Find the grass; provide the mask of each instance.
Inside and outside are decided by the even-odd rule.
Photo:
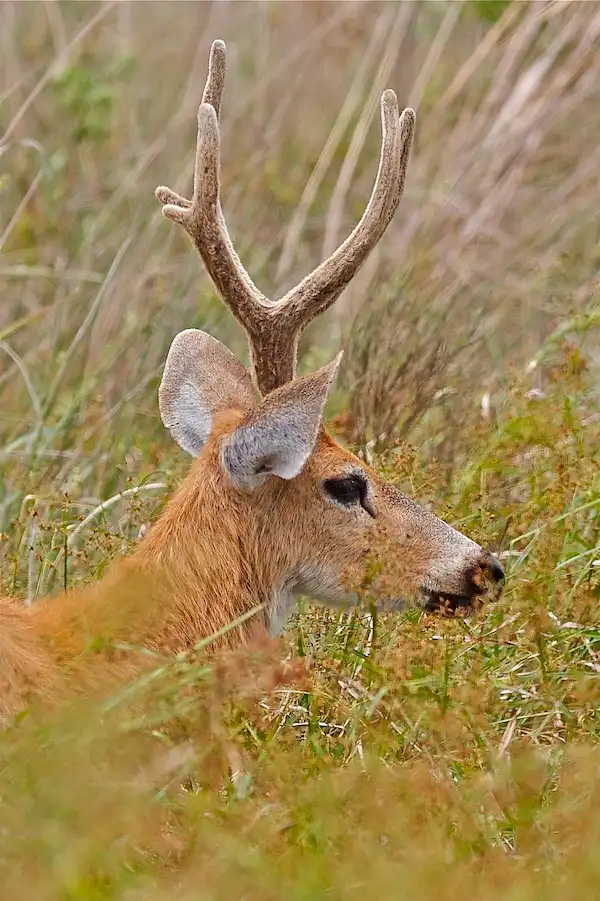
[[[223,110],[223,204],[240,253],[259,282],[279,296],[349,229],[368,195],[377,148],[373,100],[388,83],[419,112],[417,141],[403,207],[376,255],[330,314],[307,332],[302,345],[303,369],[325,362],[345,343],[344,373],[330,412],[335,430],[408,493],[501,554],[509,576],[503,599],[471,620],[439,620],[414,610],[398,616],[334,612],[303,603],[284,637],[248,655],[157,661],[157,669],[113,696],[58,712],[26,714],[0,735],[0,874],[6,897],[90,901],[96,899],[362,898],[370,890],[382,898],[557,899],[598,896],[599,866],[600,480],[598,428],[598,72],[596,4],[554,3],[69,4],[3,4],[1,15],[0,330],[0,577],[7,592],[28,602],[68,584],[100,577],[107,563],[133,546],[187,466],[159,423],[155,392],[168,343],[182,327],[206,327],[244,356],[244,338],[219,303],[184,238],[159,216],[151,192],[160,182],[187,190],[194,117],[210,41],[220,35],[229,43],[230,69]]]

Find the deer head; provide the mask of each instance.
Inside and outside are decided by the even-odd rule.
[[[225,44],[215,40],[211,50],[208,76],[199,112],[193,195],[191,202],[163,186],[156,189],[165,216],[185,227],[221,297],[249,335],[252,375],[218,340],[199,330],[186,330],[174,337],[158,394],[162,421],[181,447],[196,458],[185,489],[209,505],[215,519],[236,520],[227,533],[240,535],[227,550],[231,567],[241,568],[247,581],[255,582],[268,607],[270,627],[275,632],[287,616],[298,592],[334,605],[354,602],[366,585],[384,608],[398,608],[405,598],[416,598],[427,608],[472,608],[491,591],[497,595],[505,578],[501,565],[489,552],[400,493],[329,436],[323,426],[323,410],[342,356],[313,374],[296,378],[297,343],[303,327],[335,302],[384,233],[401,201],[416,115],[406,108],[399,117],[396,95],[388,89],[381,98],[382,143],[379,166],[372,193],[362,218],[348,237],[332,255],[277,302],[269,301],[257,288],[235,253],[221,209],[219,175],[220,158],[219,117],[225,74]],[[220,522],[212,520],[215,546],[224,540]],[[187,529],[187,541],[193,541],[193,530]]]

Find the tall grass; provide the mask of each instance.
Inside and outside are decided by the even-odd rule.
[[[284,638],[246,657],[169,661],[112,697],[56,713],[24,715],[0,735],[0,872],[5,897],[51,899],[362,897],[370,891],[387,898],[595,898],[598,880],[599,563],[598,324],[600,16],[593,3],[122,3],[5,2],[0,8],[0,576],[5,590],[31,604],[44,592],[100,576],[108,561],[129,550],[187,466],[160,425],[155,392],[167,347],[179,328],[203,326],[245,356],[244,336],[222,307],[184,236],[161,218],[152,191],[159,182],[189,190],[196,113],[211,40],[227,40],[229,68],[223,114],[223,204],[239,253],[267,295],[278,296],[341,241],[361,212],[373,180],[378,150],[376,101],[387,85],[418,110],[417,139],[402,207],[380,247],[334,310],[308,330],[302,345],[302,367],[312,367],[346,345],[342,382],[331,408],[335,429],[410,494],[501,554],[509,575],[503,600],[469,620],[439,620],[411,610],[400,617],[337,613],[303,604]]]

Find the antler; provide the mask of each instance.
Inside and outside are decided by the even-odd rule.
[[[402,198],[408,161],[415,125],[415,112],[406,108],[399,118],[396,94],[388,89],[381,97],[382,142],[379,166],[372,193],[362,218],[348,237],[333,254],[278,301],[269,301],[254,284],[234,250],[221,209],[219,177],[220,153],[219,115],[225,76],[225,43],[217,39],[212,45],[207,79],[198,115],[198,130],[192,202],[165,187],[157,187],[155,195],[163,204],[163,215],[183,225],[197,248],[207,270],[225,303],[248,333],[255,382],[263,395],[294,378],[299,335],[309,322],[333,304],[364,262],[385,231]]]

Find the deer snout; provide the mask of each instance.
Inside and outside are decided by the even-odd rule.
[[[475,561],[463,573],[460,590],[436,590],[426,589],[422,592],[425,596],[424,609],[429,612],[441,613],[445,615],[459,615],[468,616],[475,612],[487,600],[497,600],[500,596],[505,579],[504,571],[498,559],[489,552],[481,550]]]
[[[468,587],[467,594],[471,597],[475,597],[493,589],[496,597],[499,596],[505,581],[505,575],[504,570],[498,559],[494,555],[489,552],[484,552],[481,558],[474,567],[467,577]]]

